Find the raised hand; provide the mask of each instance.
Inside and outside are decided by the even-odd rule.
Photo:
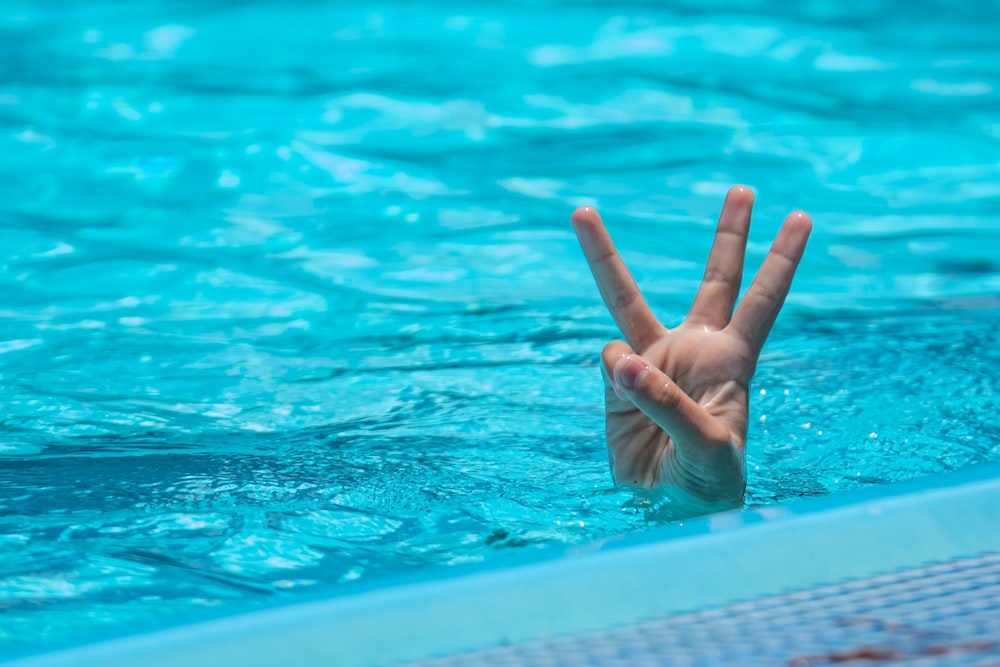
[[[602,354],[602,368],[606,384],[606,429],[610,462],[615,483],[663,491],[669,497],[704,510],[741,505],[746,487],[744,450],[747,430],[749,386],[762,347],[784,301],[811,230],[811,219],[802,211],[788,215],[755,279],[734,311],[740,288],[753,199],[750,189],[737,185],[726,196],[701,286],[686,320],[669,331],[654,317],[595,210],[584,206],[573,213],[572,222],[603,299],[626,340],[607,343]]]

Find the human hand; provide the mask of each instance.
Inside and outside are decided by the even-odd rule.
[[[614,246],[597,212],[589,207],[578,208],[571,220],[603,299],[627,342],[613,341],[604,347],[601,364],[606,384],[606,434],[612,472],[615,483],[648,489],[657,488],[681,502],[694,500],[708,509],[741,505],[746,487],[744,450],[747,430],[749,387],[763,345],[785,299],[811,230],[811,219],[801,211],[788,215],[757,275],[734,313],[741,282],[753,197],[749,189],[740,185],[728,191],[702,282],[687,319],[670,331],[655,318]]]

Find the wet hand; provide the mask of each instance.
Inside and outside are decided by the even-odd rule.
[[[601,354],[605,383],[607,441],[613,477],[618,484],[651,489],[661,489],[678,500],[703,504],[706,509],[741,505],[746,485],[744,453],[748,419],[749,386],[763,345],[785,299],[811,230],[811,219],[802,211],[788,215],[757,275],[737,307],[754,195],[746,187],[738,186],[728,191],[702,282],[690,311],[682,323],[669,331],[654,317],[594,208],[584,207],[573,212],[572,223],[603,299],[626,340],[608,343]]]

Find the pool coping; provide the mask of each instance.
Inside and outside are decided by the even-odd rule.
[[[803,500],[795,503],[727,512],[567,550],[550,550],[483,567],[454,571],[438,570],[377,588],[205,621],[0,663],[9,667],[175,665],[190,667],[237,663],[244,667],[311,664],[374,665],[421,659],[545,637],[582,633],[633,623],[673,613],[690,611],[1000,549],[1000,464],[987,464],[921,480]]]

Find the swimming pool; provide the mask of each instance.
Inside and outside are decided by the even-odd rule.
[[[507,552],[585,544],[650,527],[644,505],[609,483],[596,352],[614,334],[567,223],[573,205],[598,204],[652,304],[668,323],[684,314],[698,282],[722,193],[729,184],[747,181],[759,193],[747,271],[754,270],[785,211],[801,207],[813,213],[817,230],[753,384],[748,503],[770,505],[1000,460],[996,425],[1000,272],[996,258],[999,161],[997,6],[970,8],[884,2],[851,9],[810,1],[776,15],[749,2],[648,3],[392,3],[347,8],[340,3],[196,2],[15,2],[0,8],[3,273],[0,372],[4,426],[0,472],[0,651],[35,650],[92,636],[340,591],[427,568],[499,559]]]

